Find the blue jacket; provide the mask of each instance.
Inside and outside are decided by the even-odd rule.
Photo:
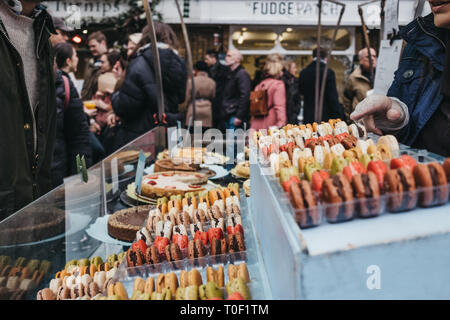
[[[436,27],[433,21],[433,13],[425,17],[419,17],[401,30],[400,35],[407,43],[402,55],[399,67],[395,73],[394,80],[389,90],[387,96],[396,97],[402,101],[408,106],[410,117],[409,123],[402,129],[396,135],[399,141],[408,145],[412,145],[420,132],[442,102],[443,97],[440,91],[441,87],[441,79],[445,61],[445,53],[446,49],[445,44],[441,39],[444,39],[444,30]]]

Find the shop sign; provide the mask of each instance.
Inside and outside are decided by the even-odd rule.
[[[121,14],[128,11],[130,8],[127,0],[79,0],[75,1],[59,0],[54,1],[44,1],[43,3],[48,9],[51,14],[61,18],[66,18],[78,14],[81,19],[101,20],[107,18],[116,17]]]

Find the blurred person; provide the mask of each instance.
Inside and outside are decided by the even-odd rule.
[[[345,83],[342,97],[346,121],[350,121],[350,114],[354,111],[357,104],[366,98],[367,92],[373,88],[373,78],[371,82],[369,55],[367,48],[362,48],[358,54],[359,66],[350,74],[348,79]],[[370,52],[372,61],[372,66],[374,74],[376,69],[377,59],[376,49],[370,48]]]
[[[248,121],[249,115],[249,102],[251,87],[251,82],[249,74],[246,71],[241,65],[242,55],[239,50],[233,49],[228,51],[225,60],[227,66],[229,67],[230,71],[227,76],[227,79],[223,93],[221,102],[222,120],[226,129],[234,129],[243,127],[243,123]]]
[[[286,92],[284,83],[281,79],[283,74],[283,57],[279,54],[271,54],[266,57],[263,71],[264,75],[264,79],[255,87],[255,91],[262,90],[267,90],[268,115],[264,116],[256,116],[251,118],[251,129],[257,130],[264,129],[268,129],[271,125],[280,128],[287,124],[286,109]]]
[[[425,149],[443,156],[450,156],[450,2],[428,0],[432,13],[424,17],[420,17],[401,29],[400,35],[407,43],[403,51],[398,69],[395,73],[394,80],[386,96],[378,95],[371,95],[358,104],[355,110],[351,115],[351,119],[357,121],[362,119],[368,130],[380,135],[385,134],[394,134],[400,142],[418,149]]]
[[[58,17],[54,16],[52,16],[53,25],[54,25],[57,34],[53,34],[50,36],[50,40],[53,48],[57,43],[67,42],[69,39],[68,32],[72,32],[73,30],[74,29],[69,27],[65,24],[64,20]]]
[[[286,106],[287,124],[298,124],[298,116],[300,112],[300,99],[298,89],[298,79],[296,76],[297,70],[297,66],[295,60],[286,60],[284,63],[282,79],[284,83],[286,92]]]
[[[316,47],[313,51],[313,60],[306,68],[301,71],[299,78],[299,92],[304,98],[303,119],[303,123],[313,123],[315,120],[315,101],[316,67],[317,59],[320,63],[319,90],[321,89],[323,73],[328,59],[328,50],[321,47],[318,51]],[[336,86],[335,73],[330,67],[327,72],[323,102],[323,112],[321,116],[321,121],[327,121],[333,118],[343,118],[343,108],[338,99],[338,95]]]
[[[203,61],[197,61],[194,66],[195,103],[196,107],[196,116],[195,121],[202,121],[202,128],[210,128],[213,126],[212,111],[212,100],[214,99],[216,90],[216,82],[208,76],[208,65]],[[190,78],[187,83],[186,100],[187,107],[186,122],[186,126],[189,126],[189,120],[193,113],[192,94],[192,81]],[[194,126],[192,122],[190,126]]]
[[[116,63],[120,60],[121,56],[120,52],[116,50],[106,53],[102,54],[100,57],[101,64],[100,69],[101,73],[111,72]]]
[[[118,128],[115,148],[117,149],[155,127],[154,118],[158,113],[158,96],[153,54],[151,46],[150,29],[147,25],[143,30],[143,36],[135,51],[131,56],[135,56],[128,65],[124,80],[118,91],[112,95],[112,104],[115,115],[110,115],[112,125],[118,117],[121,122]],[[164,94],[166,120],[168,126],[176,126],[178,121],[182,121],[183,116],[179,111],[179,104],[184,102],[186,94],[187,70],[185,63],[176,50],[178,46],[178,41],[174,32],[170,26],[161,22],[155,21],[155,31],[160,59]]]
[[[208,66],[209,68],[208,72],[210,77],[214,80],[216,85],[215,96],[212,101],[213,123],[213,127],[222,130],[226,129],[223,125],[222,117],[222,113],[221,106],[222,96],[225,86],[227,79],[227,75],[229,72],[229,68],[221,64],[219,60],[218,53],[215,49],[211,49],[206,52],[204,61]]]
[[[89,60],[85,74],[84,81],[81,93],[81,98],[83,101],[90,100],[97,90],[97,84],[98,78],[102,72],[101,71],[101,63],[100,59],[102,55],[106,53],[108,49],[105,35],[102,32],[99,31],[91,33],[87,39],[87,43],[92,56],[92,59]]]
[[[264,74],[265,58],[264,56],[261,56],[256,58],[255,57],[255,61],[254,66],[257,68],[255,72],[254,77],[252,81],[252,90],[265,78]]]
[[[50,16],[43,7],[39,5],[39,1],[12,0],[0,2],[0,97],[2,112],[0,119],[0,126],[1,130],[0,141],[2,148],[0,155],[0,220],[4,219],[51,190],[52,184],[51,166],[55,139],[56,111],[54,72],[54,60],[51,53],[50,35],[56,33]]]
[[[130,35],[129,35],[128,39],[127,48],[127,57],[130,57],[135,50],[142,37],[142,33],[135,33]]]
[[[76,50],[72,45],[66,42],[62,42],[54,45],[55,62],[57,67],[55,84],[56,90],[56,140],[53,154],[52,169],[52,176],[53,186],[55,187],[63,183],[63,178],[77,173],[76,158],[78,154],[85,157],[87,168],[92,164],[92,156],[88,120],[83,111],[83,104],[75,87],[69,76],[69,72],[76,72],[78,61]]]

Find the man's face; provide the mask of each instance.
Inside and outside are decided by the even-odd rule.
[[[206,55],[204,60],[206,64],[210,67],[216,64],[216,62],[217,62],[215,57],[210,55]]]
[[[229,50],[226,55],[225,59],[225,63],[227,66],[231,66],[238,62],[238,54],[237,52],[233,50]]]
[[[52,34],[51,35],[50,39],[52,46],[56,45],[57,43],[61,43],[66,42],[70,39],[69,38],[66,33],[58,29],[56,29],[57,34],[56,35]]]
[[[131,56],[131,55],[135,49],[137,45],[136,43],[130,40],[129,40],[127,44],[127,56]]]
[[[106,52],[106,44],[104,41],[100,42],[96,41],[98,40],[93,39],[88,42],[88,46],[91,53],[94,57],[98,57],[105,52]]]
[[[370,63],[367,48],[365,51],[364,49],[361,57],[359,57],[360,66],[361,65],[364,69],[365,71],[369,71],[370,69]],[[370,50],[371,54],[372,64],[373,69],[375,69],[377,64],[377,60],[376,51],[373,49]]]
[[[429,3],[432,11],[434,15],[434,23],[437,27],[450,29],[450,0],[428,0]]]

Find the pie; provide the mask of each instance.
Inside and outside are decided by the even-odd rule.
[[[159,172],[172,171],[189,171],[193,172],[199,170],[200,166],[198,164],[181,162],[172,161],[171,159],[167,159],[163,160],[157,160],[155,163],[154,167],[154,171],[155,173]]]
[[[141,229],[145,222],[148,216],[149,211],[153,206],[138,206],[130,208],[121,210],[116,212],[109,216],[108,221],[108,234],[112,237],[123,241],[132,242],[136,237],[136,233]]]
[[[169,171],[167,172],[163,172],[147,175],[143,177],[141,185],[141,195],[152,198],[159,197],[169,197],[173,195],[183,195],[187,192],[196,192],[205,190],[204,184],[208,183],[208,175],[202,173],[175,171]]]

